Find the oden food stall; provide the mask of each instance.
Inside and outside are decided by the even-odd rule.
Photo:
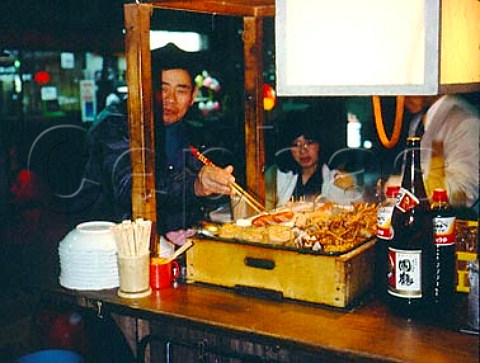
[[[374,299],[367,299],[358,305],[357,299],[373,287],[373,235],[367,226],[373,211],[366,205],[336,213],[343,221],[357,222],[352,228],[359,237],[345,247],[328,252],[314,249],[315,243],[283,243],[293,241],[291,227],[267,221],[293,217],[279,214],[286,211],[262,212],[249,221],[249,225],[220,226],[208,237],[196,238],[187,256],[188,283],[175,288],[157,291],[144,298],[133,300],[119,299],[115,291],[91,292],[72,292],[58,291],[59,298],[90,308],[103,309],[150,321],[150,334],[138,338],[138,360],[142,361],[145,347],[151,343],[153,361],[217,361],[221,359],[228,361],[346,361],[350,360],[395,361],[453,361],[476,362],[478,358],[478,337],[461,333],[455,324],[447,326],[410,322],[392,315],[383,305]],[[154,133],[149,40],[150,18],[155,8],[242,17],[244,28],[245,96],[246,190],[255,191],[255,199],[263,203],[265,196],[263,173],[264,159],[263,121],[262,26],[264,18],[275,16],[274,1],[231,1],[160,1],[125,5],[126,40],[129,122],[133,167],[133,218],[143,218],[156,221],[155,179],[153,155],[145,151],[154,149]],[[318,216],[317,226],[327,222],[327,229],[339,239],[347,238],[329,229],[332,206],[325,204],[326,211],[306,210],[298,206],[290,213],[303,216],[305,225]],[[261,298],[246,296],[258,292]]]

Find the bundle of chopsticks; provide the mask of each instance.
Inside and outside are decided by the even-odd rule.
[[[234,192],[238,194],[240,198],[244,198],[246,203],[254,210],[259,213],[265,211],[265,207],[250,194],[239,185],[236,183],[231,183],[230,185],[234,191]],[[200,151],[193,146],[190,146],[190,150],[193,155],[200,161],[205,165],[217,167],[215,164],[204,155],[199,152]]]
[[[140,256],[149,253],[152,221],[139,218],[134,221],[126,220],[111,227],[115,237],[118,254],[121,256]]]

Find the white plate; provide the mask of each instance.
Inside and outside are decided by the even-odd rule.
[[[109,265],[105,266],[99,265],[74,264],[60,264],[60,268],[62,272],[63,270],[68,271],[77,271],[88,272],[107,273],[113,271],[118,271],[118,267],[115,265]]]
[[[65,249],[79,251],[116,250],[116,243],[114,235],[111,229],[116,223],[103,221],[93,221],[79,224],[76,228],[69,232],[61,242],[60,241],[59,249]]]
[[[71,273],[82,274],[87,274],[91,275],[95,274],[100,276],[105,275],[113,274],[114,273],[118,273],[118,269],[116,268],[109,268],[105,269],[95,268],[82,268],[84,267],[75,268],[61,267],[61,272]]]
[[[70,245],[66,244],[60,244],[58,250],[58,251],[62,253],[86,255],[93,254],[105,255],[109,255],[116,254],[118,250],[114,249],[109,249],[103,248],[105,249],[91,248],[71,248]]]
[[[83,250],[75,249],[71,249],[67,247],[60,246],[58,249],[59,256],[60,255],[89,257],[90,256],[102,256],[107,257],[116,256],[117,254],[117,250],[97,250],[89,250],[85,249]]]
[[[78,280],[79,279],[66,278],[61,276],[59,281],[61,286],[72,289],[83,290],[99,290],[115,288],[119,286],[119,282],[114,280],[110,281],[95,282],[93,283],[90,281],[86,281],[82,279]]]
[[[103,264],[112,265],[117,265],[117,261],[119,260],[115,257],[111,258],[107,258],[99,257],[100,256],[85,258],[86,257],[68,256],[60,256],[59,260],[61,264],[62,263],[68,263],[73,264],[77,263],[95,265],[105,265]]]
[[[118,274],[118,270],[116,269],[102,269],[104,270],[96,269],[74,269],[62,268],[61,271],[62,274],[73,274],[81,276],[90,276],[94,277],[98,276],[98,277],[119,275]]]
[[[110,258],[105,258],[98,256],[86,258],[85,257],[69,256],[60,256],[60,262],[63,263],[73,263],[94,264],[98,264],[96,265],[105,264],[109,264],[116,265],[117,263],[117,259],[116,257]]]
[[[91,275],[89,275],[82,273],[72,273],[64,271],[62,271],[60,275],[63,278],[67,278],[78,281],[82,281],[89,282],[87,281],[97,282],[106,281],[110,282],[119,280],[119,276],[115,273],[111,274]]]
[[[117,274],[113,275],[109,275],[103,276],[105,275],[95,276],[88,276],[84,274],[75,274],[63,273],[63,272],[59,275],[64,279],[66,278],[72,281],[81,281],[86,282],[97,283],[106,282],[111,283],[119,280],[119,278]]]

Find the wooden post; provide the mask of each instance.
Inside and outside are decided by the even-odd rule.
[[[150,250],[151,255],[156,256],[158,252],[158,237],[156,231],[156,220],[155,175],[153,105],[151,74],[150,32],[150,20],[152,12],[151,4],[135,4],[124,4],[124,17],[126,33],[125,38],[125,47],[127,70],[126,74],[128,90],[128,121],[132,166],[132,218],[144,218],[152,221],[152,234]],[[119,327],[123,332],[133,352],[137,355],[138,340],[150,334],[149,322],[136,318],[120,316],[116,320]]]
[[[150,20],[153,8],[148,4],[125,4],[124,8],[126,33],[125,44],[127,68],[128,104],[129,133],[132,164],[132,217],[150,219],[153,223],[155,232],[156,212],[155,183],[155,159],[152,86],[151,77],[150,28]],[[152,255],[157,250],[155,241],[151,248]]]
[[[244,32],[243,36],[244,46],[245,82],[245,127],[246,161],[246,174],[247,190],[256,192],[258,198],[263,201],[265,200],[265,193],[264,176],[263,172],[265,160],[264,149],[263,114],[263,78],[262,74],[263,64],[263,18],[257,17],[244,17]]]

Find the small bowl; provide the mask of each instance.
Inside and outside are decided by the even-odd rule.
[[[117,250],[114,233],[110,228],[115,225],[115,223],[106,221],[92,221],[79,224],[76,228],[69,232],[60,243],[59,250],[82,251]]]
[[[13,363],[81,363],[84,361],[80,355],[73,351],[57,349],[53,349],[49,350],[44,350],[28,354],[14,360]]]

